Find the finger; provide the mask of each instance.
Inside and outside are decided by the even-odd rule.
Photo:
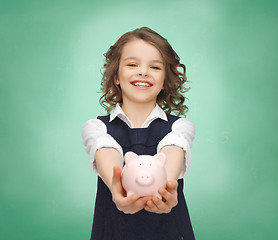
[[[174,180],[168,180],[166,184],[166,189],[171,193],[176,193],[177,191],[178,186],[178,182]]]
[[[173,196],[172,195],[169,191],[163,188],[160,188],[158,191],[158,192],[161,196],[163,198],[167,201],[166,202],[170,200]]]
[[[133,205],[133,207],[138,207],[142,205],[146,205],[144,204],[151,198],[149,197],[138,197],[135,193],[127,197],[124,197],[121,202],[123,206],[129,206]]]
[[[119,190],[122,190],[121,177],[121,170],[118,166],[114,166],[113,170],[112,185],[114,187]]]
[[[121,170],[119,166],[114,166],[113,169],[113,178],[116,180],[120,180],[121,178]]]
[[[133,204],[136,207],[138,207],[142,205],[145,205],[147,201],[151,199],[151,197],[149,196],[142,197],[138,197],[136,194],[132,194],[131,196],[125,198],[125,203],[129,205]]]
[[[135,200],[135,201],[130,203],[129,207],[132,207],[133,209],[137,209],[138,211],[142,209],[146,206],[146,202],[150,199],[152,198],[149,197],[141,197]]]
[[[140,206],[146,205],[146,203],[153,197],[147,196],[143,197],[141,197],[137,199],[134,203],[134,205],[139,207]]]
[[[152,200],[148,200],[150,201],[147,201],[145,208],[145,210],[149,211],[150,212],[159,213],[159,210]]]
[[[172,193],[164,189],[159,189],[160,196],[161,195],[164,199],[165,201],[164,202],[167,206],[171,208],[177,205],[177,192]]]
[[[124,192],[121,181],[121,169],[117,166],[116,165],[113,169],[112,186],[113,197],[117,202],[121,199],[124,198]]]
[[[129,212],[131,205],[132,200],[133,202],[132,198],[134,198],[134,195],[132,195],[128,197],[121,196],[120,194],[113,194],[113,201],[114,201],[116,205],[119,210],[125,212],[125,213],[129,213]],[[127,210],[129,211],[126,211]]]
[[[135,193],[127,197],[124,197],[122,198],[120,203],[122,207],[123,206],[124,207],[132,205],[138,198],[138,197]]]
[[[169,212],[169,208],[167,204],[161,199],[157,198],[159,197],[155,197],[151,200],[153,200],[153,202],[157,208],[158,210],[158,212],[162,212],[165,213]]]

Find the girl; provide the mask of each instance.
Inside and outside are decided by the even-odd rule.
[[[100,102],[109,115],[88,120],[82,128],[83,141],[90,158],[93,168],[98,174],[98,185],[91,239],[102,240],[168,239],[195,239],[183,192],[183,177],[189,168],[191,159],[190,151],[195,135],[195,129],[192,123],[186,118],[182,118],[169,114],[176,111],[178,116],[184,114],[188,109],[184,103],[185,97],[181,94],[188,90],[183,85],[186,81],[185,66],[179,62],[179,58],[166,39],[146,26],[124,34],[105,54],[106,59],[102,81],[102,90],[104,94],[100,100]],[[155,155],[158,151],[166,154],[166,168],[168,175],[168,180],[165,189],[159,189],[162,199],[150,196],[138,198],[135,194],[127,197],[121,183],[121,170],[124,164],[123,155],[128,151],[132,151],[139,155]],[[177,68],[182,68],[182,73]]]

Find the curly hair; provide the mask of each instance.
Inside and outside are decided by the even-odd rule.
[[[134,39],[141,39],[152,45],[158,49],[164,59],[166,68],[165,71],[165,77],[163,89],[161,91],[158,95],[156,102],[166,113],[176,112],[178,116],[183,115],[188,111],[188,107],[184,104],[185,98],[182,94],[186,92],[191,88],[185,88],[184,85],[187,81],[185,65],[180,63],[180,58],[165,38],[164,38],[156,32],[147,27],[142,27],[126,33],[120,37],[116,43],[110,47],[108,51],[104,55],[105,57],[104,70],[101,83],[101,91],[104,93],[98,102],[104,107],[108,114],[110,113],[117,103],[122,103],[121,87],[115,83],[115,78],[118,74],[119,65],[122,51],[125,44]],[[177,69],[182,68],[182,72]]]

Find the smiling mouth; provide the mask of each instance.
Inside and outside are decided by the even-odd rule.
[[[135,81],[131,82],[132,85],[142,87],[150,87],[153,85],[151,83],[144,81]]]

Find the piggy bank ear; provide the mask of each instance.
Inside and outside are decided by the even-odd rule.
[[[164,166],[166,162],[166,155],[163,153],[159,153],[155,155],[154,154],[154,158],[156,161],[160,166]]]
[[[125,158],[125,162],[127,166],[131,161],[132,161],[138,157],[138,155],[133,152],[129,151],[131,152],[127,152],[124,157]]]

